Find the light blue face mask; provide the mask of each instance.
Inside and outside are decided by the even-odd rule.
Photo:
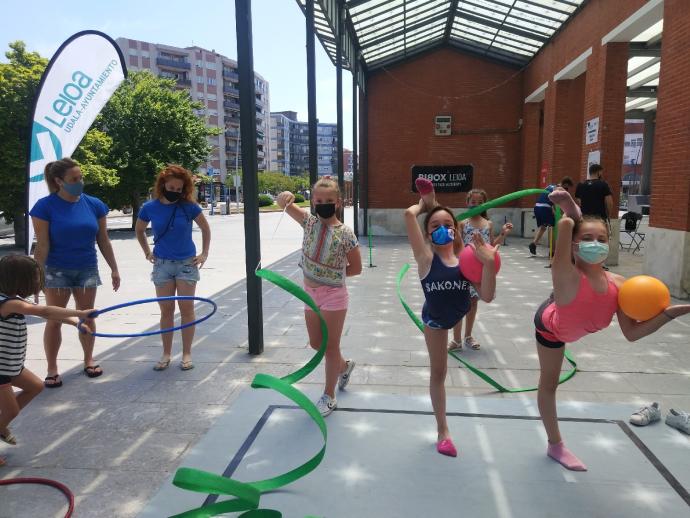
[[[453,242],[455,235],[455,230],[452,228],[448,228],[444,226],[441,226],[432,232],[431,237],[432,242],[436,245],[445,245],[449,243]]]
[[[602,243],[598,241],[580,241],[578,244],[577,256],[585,262],[589,264],[599,264],[606,260],[609,254],[609,247],[608,243]]]
[[[84,185],[83,181],[73,183],[69,183],[63,182],[62,187],[69,195],[77,197],[82,194],[84,189]]]

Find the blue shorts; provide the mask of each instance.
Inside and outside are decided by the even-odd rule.
[[[65,288],[69,289],[76,288],[95,288],[102,284],[99,275],[98,266],[88,267],[78,270],[60,268],[45,265],[45,288]]]
[[[192,264],[193,257],[181,260],[175,260],[156,258],[154,264],[151,279],[155,286],[162,286],[172,281],[184,280],[190,284],[194,284],[200,280],[199,268]]]
[[[555,223],[555,220],[552,207],[547,207],[538,206],[534,208],[534,212],[537,224],[538,227],[547,226],[553,227]]]
[[[422,320],[424,325],[432,329],[442,330],[443,329],[447,330],[453,328],[464,316],[464,314],[451,313],[440,316],[436,315],[431,315],[425,301],[422,311]]]

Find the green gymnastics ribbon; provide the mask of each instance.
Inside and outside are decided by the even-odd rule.
[[[235,499],[219,502],[203,507],[196,508],[177,515],[171,518],[205,518],[227,513],[246,511],[238,518],[281,518],[281,513],[275,510],[258,508],[261,494],[284,486],[308,474],[319,465],[325,454],[327,439],[327,430],[325,422],[319,411],[306,395],[292,386],[312,372],[318,365],[324,356],[328,340],[328,331],[326,323],[319,309],[311,297],[299,286],[285,277],[266,269],[259,269],[256,275],[274,284],[296,297],[307,305],[319,316],[322,334],[322,341],[319,349],[309,362],[296,371],[280,378],[261,373],[257,374],[251,384],[252,388],[267,388],[275,390],[290,399],[306,412],[320,429],[324,442],[319,452],[301,466],[273,478],[252,482],[240,482],[209,472],[188,468],[178,468],[173,481],[174,486],[201,493],[234,496]]]
[[[486,210],[493,208],[523,197],[534,194],[541,194],[547,191],[540,189],[527,189],[509,194],[487,202],[479,206],[473,208],[457,216],[456,220],[461,221],[482,213]],[[509,388],[505,387],[484,372],[473,365],[468,361],[458,355],[456,351],[449,351],[449,354],[465,366],[469,371],[478,376],[492,386],[499,392],[515,393],[533,391],[537,390],[537,387],[521,388]],[[404,264],[397,277],[397,291],[398,297],[403,307],[418,329],[423,332],[424,328],[423,324],[419,318],[411,309],[404,299],[401,290],[401,283],[410,267],[408,263]],[[577,365],[570,352],[566,349],[564,353],[567,360],[573,368],[567,372],[562,374],[559,378],[559,384],[563,383],[571,378],[575,375],[577,369]]]

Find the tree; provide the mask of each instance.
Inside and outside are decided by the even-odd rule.
[[[119,172],[119,182],[111,186],[101,185],[98,195],[111,207],[133,205],[132,226],[135,222],[139,207],[153,185],[157,174],[166,164],[175,163],[193,171],[206,162],[212,149],[207,140],[208,136],[220,134],[221,129],[206,127],[204,119],[195,113],[204,108],[202,103],[194,102],[187,91],[177,89],[174,80],[158,78],[148,71],[131,73],[127,79],[116,91],[95,122],[95,127],[105,133],[112,141],[112,145],[101,163]]]
[[[0,64],[0,181],[4,187],[0,191],[0,207],[7,222],[15,222],[15,240],[18,246],[24,243],[24,215],[26,195],[26,175],[28,148],[29,120],[32,103],[47,61],[37,53],[27,51],[24,43],[20,41],[9,44],[10,50],[4,53],[9,62]]]

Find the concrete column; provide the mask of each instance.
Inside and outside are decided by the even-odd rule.
[[[665,0],[664,5],[664,29],[662,43],[661,64],[653,163],[653,186],[650,211],[650,229],[646,238],[645,272],[666,282],[674,296],[681,298],[690,298],[690,123],[690,104],[687,100],[688,91],[687,86],[690,82],[690,37],[690,6],[686,0]]]
[[[523,122],[521,134],[522,141],[521,143],[522,157],[521,155],[522,169],[520,189],[536,188],[540,186],[539,178],[541,167],[540,117],[542,104],[541,102],[532,102],[530,103],[525,103],[523,109]],[[529,207],[533,206],[534,202],[533,198],[523,198],[520,202],[521,207]]]
[[[612,43],[595,47],[588,61],[585,89],[584,114],[584,130],[582,134],[582,154],[580,179],[584,179],[586,174],[589,152],[598,150],[600,154],[600,163],[604,169],[604,178],[610,186],[613,194],[613,214],[611,214],[611,228],[610,253],[607,265],[618,265],[620,221],[617,216],[620,190],[624,141],[626,83],[627,79],[628,42]],[[590,144],[586,144],[587,121],[599,118],[597,140]]]

